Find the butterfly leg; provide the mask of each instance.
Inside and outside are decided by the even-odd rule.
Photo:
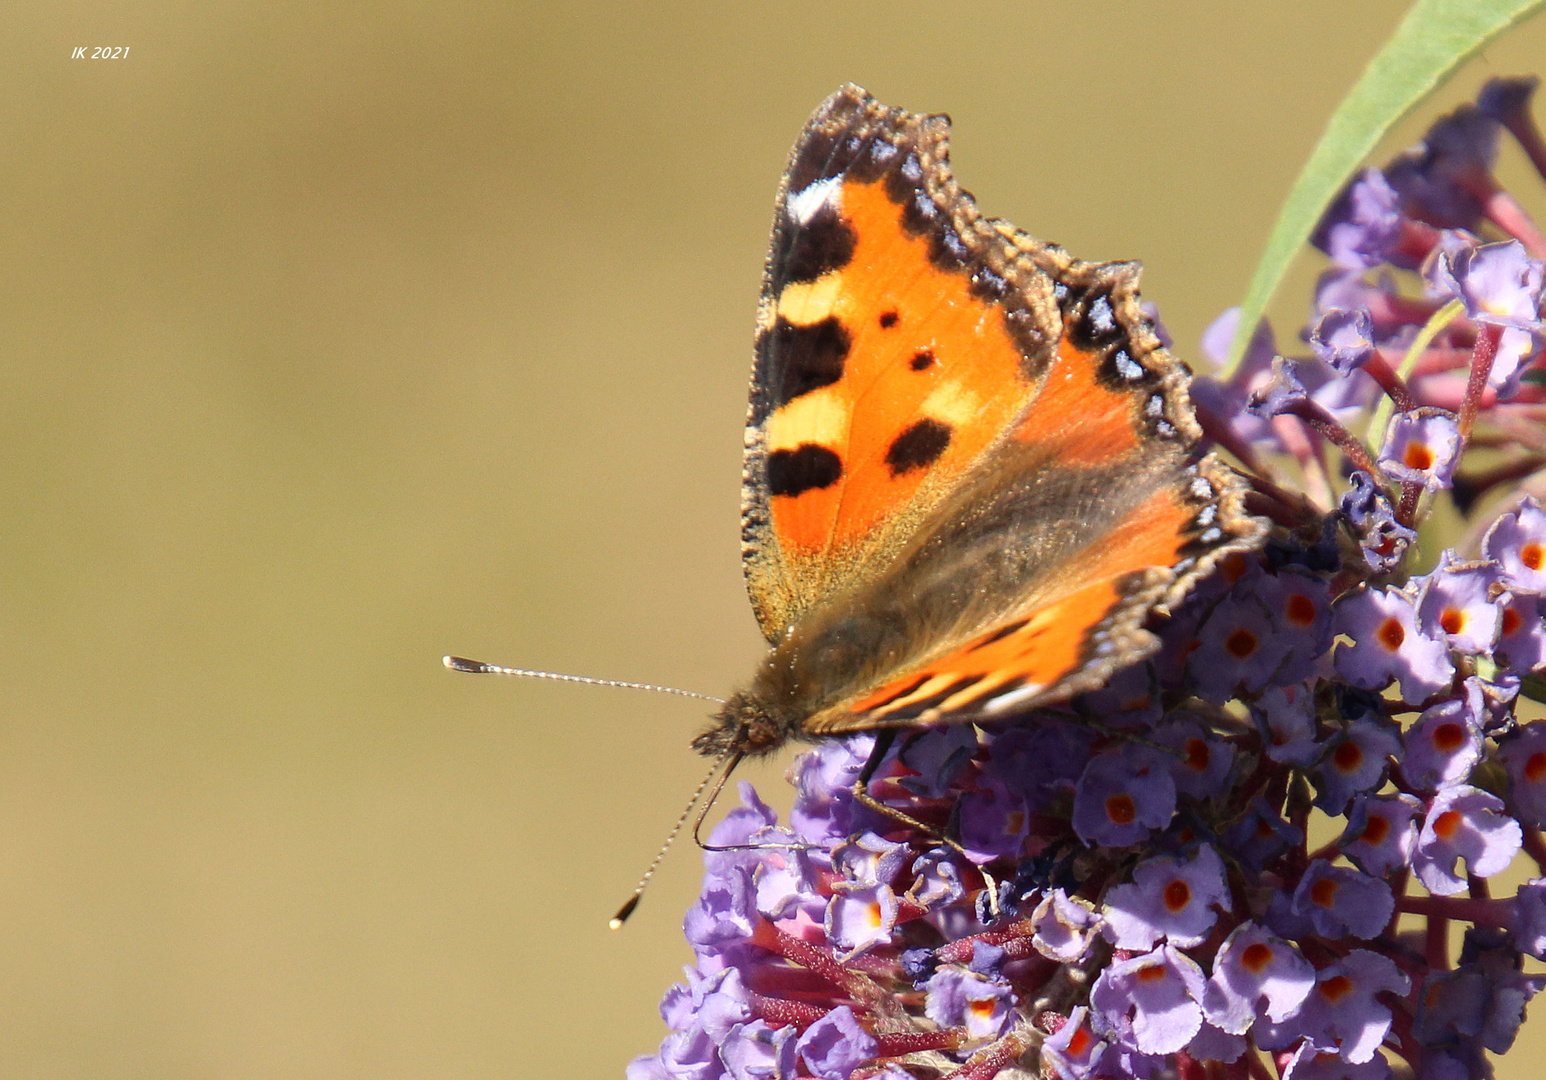
[[[854,797],[858,802],[874,811],[914,828],[953,850],[965,860],[971,862],[965,850],[959,842],[935,828],[894,807],[877,800],[868,792],[869,784],[885,760],[895,742],[897,729],[882,728],[877,731],[874,746],[852,789]],[[979,866],[978,870],[984,880],[988,896],[989,909],[994,919],[1000,915],[998,882],[986,870]]]

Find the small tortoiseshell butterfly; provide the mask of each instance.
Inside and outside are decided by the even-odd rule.
[[[850,84],[819,106],[794,147],[781,185],[759,307],[743,480],[743,552],[749,594],[770,649],[749,686],[734,695],[693,748],[731,761],[768,753],[791,739],[1012,715],[1101,686],[1115,670],[1155,651],[1158,641],[1142,624],[1177,601],[1226,554],[1260,545],[1265,525],[1244,512],[1244,483],[1216,457],[1197,454],[1201,433],[1188,400],[1189,370],[1166,352],[1139,305],[1136,263],[1083,263],[997,219],[984,218],[948,171],[947,119],[888,108]]]

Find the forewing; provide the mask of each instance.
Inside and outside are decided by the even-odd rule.
[[[805,613],[888,562],[1001,440],[1039,390],[1059,335],[1059,313],[1045,259],[1061,256],[1004,223],[983,219],[947,169],[947,118],[892,110],[849,85],[819,107],[794,148],[779,194],[759,313],[743,487],[743,546],[749,591],[763,630],[773,642]]]

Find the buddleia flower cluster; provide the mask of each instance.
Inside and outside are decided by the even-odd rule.
[[[1546,177],[1546,149],[1529,115],[1534,80],[1503,80],[1433,126],[1419,146],[1353,179],[1314,237],[1329,259],[1298,344],[1281,348],[1263,324],[1237,371],[1194,381],[1193,396],[1204,430],[1252,476],[1252,508],[1276,524],[1262,551],[1232,558],[1155,629],[1161,651],[1069,704],[991,726],[949,725],[900,737],[874,775],[869,794],[924,828],[857,802],[851,789],[874,748],[874,735],[822,742],[791,767],[798,798],[785,824],[743,783],[740,804],[713,832],[703,886],[684,923],[696,962],[660,1006],[669,1032],[658,1052],[633,1061],[629,1080],[988,1080],[993,1077],[1267,1080],[1478,1080],[1516,1040],[1546,949],[1546,728],[1537,673],[1546,667],[1546,509],[1529,494],[1546,486],[1545,239],[1492,173],[1499,140],[1511,136]],[[1228,315],[1210,330],[1204,352],[1218,359],[1235,326]]]

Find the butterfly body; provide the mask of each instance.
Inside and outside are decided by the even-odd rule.
[[[1244,512],[1243,484],[1222,462],[1197,452],[1201,435],[1186,395],[1187,369],[1166,353],[1138,302],[1135,264],[1084,264],[998,220],[982,218],[948,172],[945,118],[891,110],[850,85],[821,105],[796,144],[780,192],[759,314],[743,487],[743,546],[749,593],[771,649],[751,682],[693,744],[708,755],[767,753],[789,739],[940,721],[981,720],[1063,700],[1156,648],[1144,621],[1178,599],[1225,554],[1259,544],[1264,526]]]

